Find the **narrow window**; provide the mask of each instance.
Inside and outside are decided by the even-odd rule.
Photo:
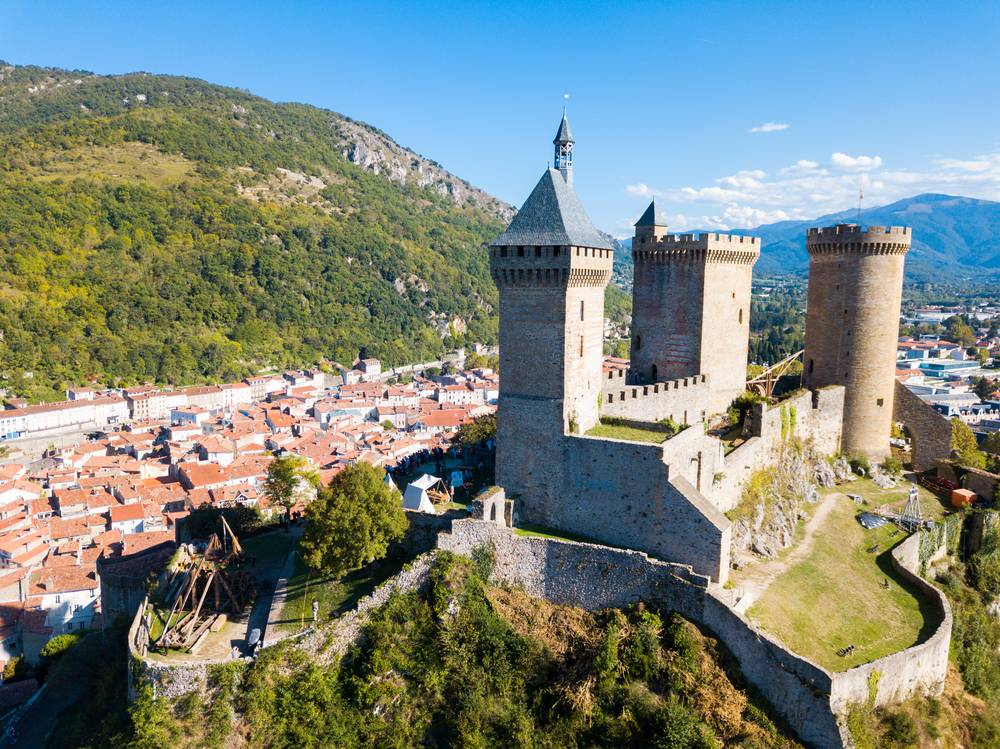
[[[559,256],[561,252],[561,248],[557,246],[553,248],[553,255],[555,256]]]
[[[739,310],[738,316],[738,320],[739,324],[743,324],[743,310],[741,307]]]
[[[524,247],[519,245],[518,250],[518,257],[524,257]]]
[[[579,356],[583,358],[584,352],[584,337],[581,335],[579,338]]]
[[[809,363],[809,374],[812,374],[814,370],[814,360],[810,358]]]
[[[658,378],[658,368],[656,364],[652,365],[652,379],[654,383],[657,382]]]
[[[585,304],[584,300],[580,300],[580,320],[583,321],[584,319],[585,308]]]
[[[641,347],[641,336],[637,335],[636,334],[635,341],[635,350],[639,350]]]
[[[537,257],[541,257],[542,252],[542,248],[540,247],[536,247],[535,250],[535,256]]]
[[[878,398],[877,401],[877,406],[881,407],[884,406],[884,399],[882,398]]]

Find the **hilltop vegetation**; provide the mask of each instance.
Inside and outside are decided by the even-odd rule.
[[[363,637],[342,662],[324,667],[285,645],[268,650],[247,670],[236,664],[218,669],[210,695],[188,697],[173,704],[154,699],[145,689],[133,711],[134,729],[116,738],[133,746],[364,747],[555,747],[588,746],[701,748],[725,747],[795,747],[720,666],[721,653],[690,624],[677,617],[665,620],[648,610],[590,612],[553,605],[483,583],[488,559],[476,562],[441,553],[426,593],[397,594],[368,622]]]
[[[500,230],[511,209],[395,144],[378,131],[325,110],[297,104],[275,104],[246,93],[189,79],[141,74],[103,77],[54,70],[5,66],[0,87],[0,386],[33,398],[52,397],[67,384],[89,379],[125,384],[147,381],[178,383],[237,378],[269,366],[304,365],[325,359],[351,362],[361,346],[390,363],[430,358],[467,340],[496,341],[495,295],[482,245]]]

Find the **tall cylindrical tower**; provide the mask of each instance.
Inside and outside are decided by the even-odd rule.
[[[855,224],[842,224],[832,227],[808,229],[807,246],[810,258],[804,361],[803,384],[812,389],[836,384],[846,387],[841,450],[847,454],[879,459],[888,456],[895,381],[895,367],[905,255],[912,244],[910,227],[870,227],[866,230]]]

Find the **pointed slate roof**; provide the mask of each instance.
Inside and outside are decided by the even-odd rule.
[[[656,204],[654,199],[650,204],[634,226],[638,227],[643,226],[658,226],[665,227],[669,225],[666,217],[660,208]]]
[[[555,144],[566,143],[570,143],[574,142],[566,114],[564,113],[558,130],[553,142]]]
[[[578,246],[603,249],[612,249],[611,245],[594,227],[575,194],[558,171],[550,168],[543,175],[506,230],[492,242],[490,246]]]

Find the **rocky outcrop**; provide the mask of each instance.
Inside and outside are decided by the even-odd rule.
[[[447,171],[435,162],[425,158],[401,146],[377,129],[341,116],[336,116],[330,124],[340,139],[340,150],[343,157],[354,164],[399,184],[428,188],[462,206],[470,205],[490,213],[505,222],[513,217],[515,209]]]
[[[774,463],[748,483],[741,505],[743,510],[733,521],[731,563],[738,568],[749,561],[750,555],[772,558],[792,544],[796,527],[806,516],[806,506],[816,503],[820,497],[818,488],[832,486],[840,480],[839,466],[831,463],[808,446],[790,444],[783,447]]]

